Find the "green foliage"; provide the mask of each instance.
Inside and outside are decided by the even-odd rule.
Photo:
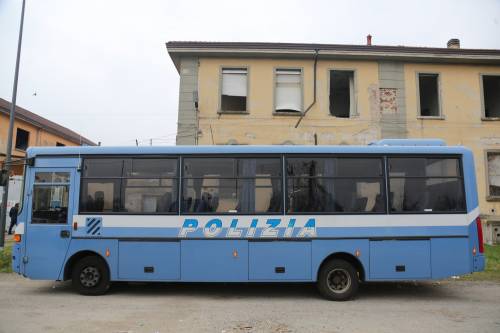
[[[6,242],[5,247],[1,250],[0,251],[0,273],[7,273],[12,272],[12,268],[11,263],[12,259],[12,243],[10,242]]]
[[[484,245],[485,250],[486,264],[485,270],[482,272],[478,272],[468,275],[464,277],[465,280],[482,281],[493,281],[500,282],[500,245],[494,246],[488,245]]]

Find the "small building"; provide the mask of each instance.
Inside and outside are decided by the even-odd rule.
[[[193,42],[174,41],[167,43],[167,50],[180,75],[177,144],[298,144],[302,145],[345,144],[367,144],[372,141],[387,138],[442,138],[450,145],[463,145],[472,149],[475,155],[481,215],[485,224],[485,239],[491,243],[500,242],[500,50],[474,49],[462,49],[457,39],[449,40],[447,47],[439,48],[371,45],[371,36],[364,45],[273,43]]]
[[[67,146],[90,145],[97,145],[88,139],[69,129],[38,115],[20,107],[16,107],[11,156],[13,160],[17,159],[24,158],[26,149],[31,146]],[[11,103],[5,100],[0,98],[0,163],[2,167],[6,156],[6,152]],[[11,176],[18,176],[23,174],[23,165],[12,165]]]

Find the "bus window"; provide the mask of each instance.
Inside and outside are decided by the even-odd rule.
[[[241,214],[264,213],[281,213],[282,202],[281,191],[281,158],[184,158],[183,163],[183,200],[182,213],[220,213]]]
[[[136,214],[173,214],[178,212],[177,197],[178,189],[177,170],[178,159],[174,158],[100,159],[96,158],[84,159],[84,170],[80,200],[80,212],[85,213],[108,212],[106,213],[124,212]]]
[[[32,214],[32,223],[57,224],[67,224],[67,219],[69,192],[69,183],[70,177],[69,173],[63,172],[37,172],[35,175],[35,181],[33,187]]]
[[[465,199],[463,185],[463,181],[460,170],[459,158],[446,158],[398,157],[396,158],[389,158],[389,172],[390,206],[392,212],[461,212],[465,211]]]
[[[123,179],[124,185],[124,207],[125,211],[133,213],[153,213],[158,212],[165,213],[177,211],[177,179],[155,179]]]
[[[101,179],[82,179],[82,188],[80,200],[80,212],[108,212],[119,211],[120,193],[120,180],[110,179],[111,180]]]
[[[358,212],[373,213],[380,213],[385,212],[384,185],[381,158],[287,158],[287,179],[288,187],[287,191],[288,213],[354,213]]]

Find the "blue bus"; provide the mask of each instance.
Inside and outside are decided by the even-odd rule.
[[[184,146],[162,147],[46,147],[28,148],[23,202],[16,230],[12,264],[15,272],[31,279],[70,280],[79,293],[87,295],[103,295],[113,281],[212,282],[315,282],[321,294],[329,300],[346,300],[354,297],[361,282],[441,279],[483,270],[485,264],[473,156],[469,149],[459,146],[446,146],[441,140],[382,140],[366,146]]]

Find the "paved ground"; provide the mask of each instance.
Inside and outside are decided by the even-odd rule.
[[[450,281],[438,283],[369,284],[362,286],[359,297],[354,301],[340,303],[325,301],[319,297],[313,285],[303,284],[286,285],[262,284],[257,285],[237,284],[117,284],[107,296],[85,297],[73,293],[70,284],[28,280],[13,274],[0,274],[0,332],[109,332],[113,333],[138,332],[217,332],[221,333],[270,332],[276,333],[299,332],[500,332],[500,283]]]

